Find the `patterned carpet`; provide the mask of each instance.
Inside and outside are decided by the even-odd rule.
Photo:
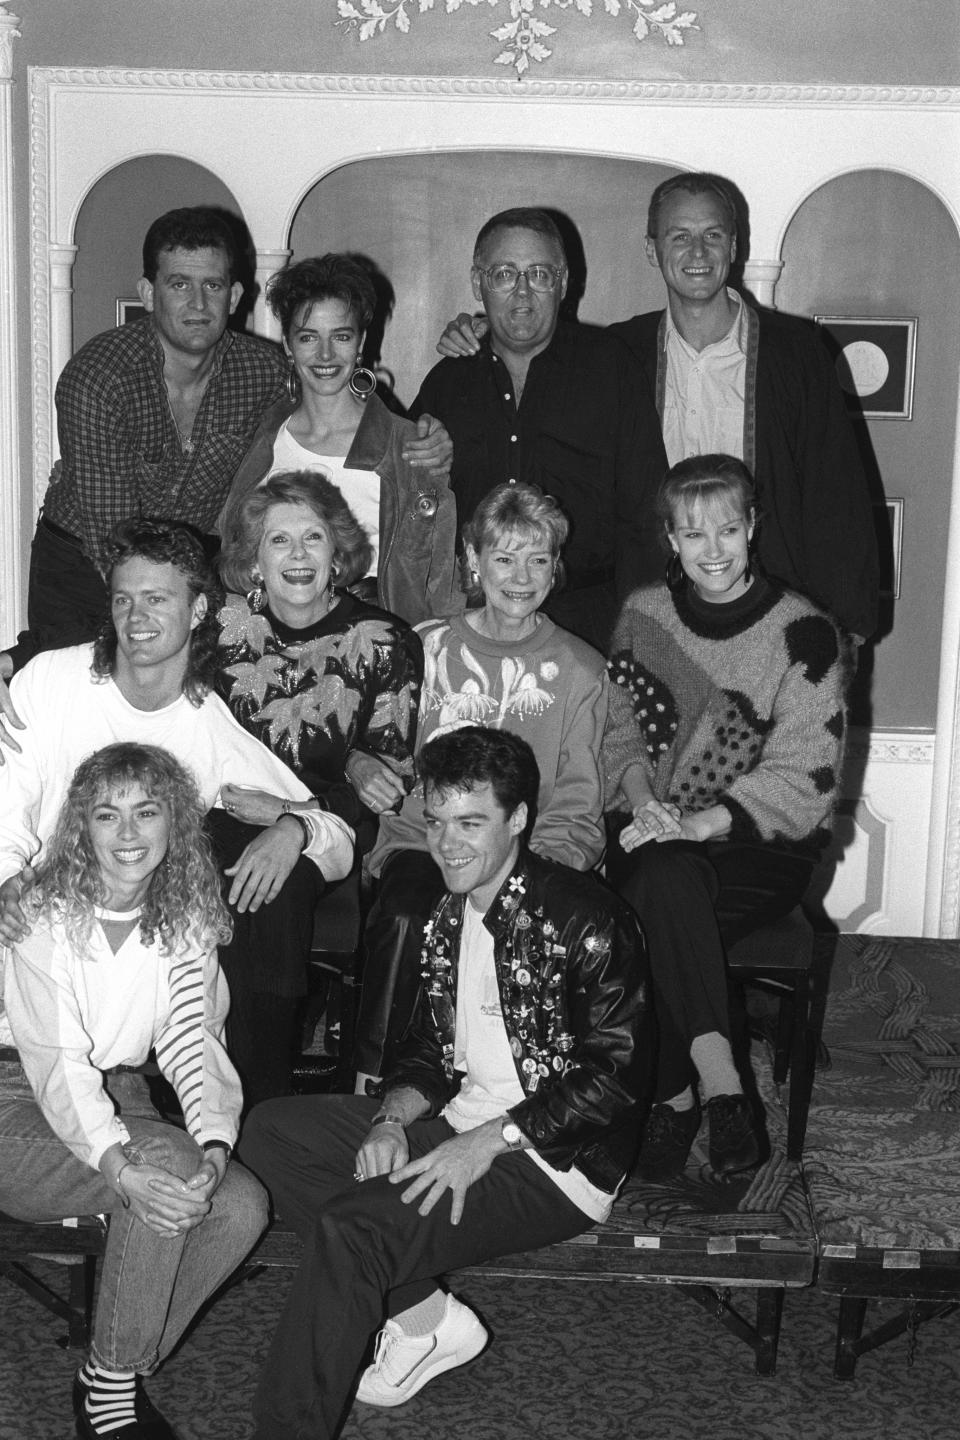
[[[494,1338],[489,1350],[469,1367],[439,1378],[403,1409],[383,1412],[356,1405],[343,1432],[343,1440],[416,1440],[452,1435],[462,1440],[754,1440],[956,1440],[960,1432],[960,1313],[920,1326],[914,1349],[906,1335],[861,1358],[853,1382],[832,1379],[837,1301],[813,1289],[791,1289],[786,1294],[777,1374],[758,1379],[749,1350],[697,1305],[673,1288],[651,1285],[534,1281],[470,1274],[454,1288],[481,1313]],[[859,939],[843,943],[834,970],[827,1034],[835,1049],[820,1075],[809,1137],[811,1151],[829,1137],[825,1127],[841,1094],[848,1103],[850,1055],[892,1071],[898,1085],[938,1084],[933,1116],[955,1124],[953,1093],[960,1028],[949,1024],[960,982],[960,943],[928,942],[869,943]],[[270,1268],[222,1295],[149,1387],[150,1395],[186,1440],[246,1440],[251,1431],[249,1409],[255,1378],[290,1279],[290,1272]],[[69,1384],[78,1358],[56,1344],[66,1327],[0,1277],[0,1440],[68,1440],[73,1434]],[[740,1199],[736,1208],[789,1210],[790,1187],[774,1196]],[[869,1089],[880,1070],[867,1070],[868,1086],[858,1083],[858,1105],[869,1109]],[[783,1120],[768,1098],[768,1117],[775,1137]],[[899,1135],[892,1156],[908,1160],[909,1148]],[[63,1283],[56,1266],[45,1266],[51,1285]],[[898,1308],[884,1301],[871,1323]],[[722,1233],[722,1215],[714,1215],[713,1233]],[[696,1166],[683,1184],[697,1184]],[[810,1153],[811,1169],[823,1169]]]
[[[455,1435],[461,1440],[513,1440],[526,1436],[565,1440],[875,1440],[956,1440],[960,1410],[959,1316],[921,1328],[914,1364],[908,1369],[905,1338],[861,1359],[855,1381],[844,1384],[831,1379],[835,1303],[810,1290],[787,1294],[777,1375],[765,1380],[754,1375],[750,1352],[699,1308],[674,1290],[651,1287],[472,1279],[458,1289],[482,1314],[495,1338],[489,1350],[468,1368],[436,1380],[402,1410],[382,1412],[356,1406],[342,1440],[406,1440]],[[256,1372],[289,1280],[289,1272],[270,1269],[225,1294],[150,1385],[150,1394],[186,1440],[243,1440],[250,1433],[249,1406]],[[0,1435],[6,1440],[67,1440],[73,1434],[68,1395],[75,1356],[56,1346],[64,1325],[0,1280]]]

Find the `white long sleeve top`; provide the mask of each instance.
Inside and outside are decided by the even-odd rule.
[[[37,865],[52,834],[75,769],[82,759],[105,746],[120,741],[157,745],[169,751],[193,773],[205,810],[216,806],[221,787],[228,783],[262,789],[293,802],[312,799],[311,793],[291,770],[236,721],[226,704],[212,692],[196,707],[183,695],[161,710],[139,710],[128,702],[112,679],[95,677],[91,670],[93,647],[89,644],[41,653],[11,680],[11,696],[26,729],[15,733],[22,753],[6,749],[0,773],[0,883],[19,873],[25,863]],[[301,812],[313,832],[305,852],[329,881],[344,878],[352,866],[354,834],[344,819],[325,811]]]
[[[119,1065],[140,1065],[155,1048],[159,1066],[178,1094],[189,1133],[199,1142],[220,1139],[235,1144],[242,1104],[242,1087],[221,1039],[230,998],[214,949],[195,942],[177,955],[163,956],[157,939],[145,946],[137,924],[114,955],[98,923],[80,954],[70,942],[62,923],[43,913],[23,941],[5,952],[4,1004],[21,1062],[35,1096],[52,1129],[77,1158],[95,1168],[108,1147],[131,1138],[104,1087],[102,1072]],[[103,911],[106,919],[130,918]]]

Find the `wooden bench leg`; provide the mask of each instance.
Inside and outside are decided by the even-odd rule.
[[[810,991],[809,976],[805,973],[798,975],[792,1002],[792,1043],[791,1048],[787,1135],[787,1158],[799,1161],[802,1157],[808,1115],[813,1086],[816,1056],[816,1041],[809,1031]]]
[[[67,1265],[68,1273],[67,1299],[58,1294],[25,1265],[17,1261],[0,1261],[0,1273],[57,1317],[66,1321],[68,1328],[67,1335],[57,1342],[65,1348],[85,1348],[89,1343],[93,1296],[97,1259],[95,1255],[73,1257]]]
[[[911,1336],[906,1362],[908,1369],[913,1363],[913,1352],[916,1342],[916,1331],[921,1323],[953,1313],[958,1307],[957,1302],[925,1301],[913,1300],[897,1313],[865,1334],[862,1333],[867,1301],[858,1297],[845,1296],[841,1299],[834,1374],[837,1379],[852,1379],[854,1375],[857,1359],[868,1352],[909,1331]]]
[[[771,1376],[775,1374],[784,1297],[784,1289],[763,1287],[757,1291],[757,1330],[758,1342],[756,1350],[756,1374],[763,1376]]]
[[[860,1339],[868,1301],[859,1297],[845,1296],[841,1298],[838,1319],[834,1372],[835,1379],[852,1379],[854,1376],[858,1351],[856,1347]]]
[[[757,1287],[756,1325],[752,1325],[730,1304],[729,1291],[700,1286],[682,1284],[677,1287],[695,1301],[740,1340],[747,1344],[754,1353],[756,1374],[769,1377],[775,1373],[784,1294],[783,1287]]]

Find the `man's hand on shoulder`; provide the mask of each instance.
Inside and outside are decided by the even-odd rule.
[[[481,347],[480,343],[489,331],[489,324],[486,318],[481,316],[472,316],[462,311],[456,318],[447,324],[436,346],[437,351],[445,358],[463,358],[478,353]]]
[[[18,876],[12,877],[0,885],[0,943],[11,945],[19,943],[30,931],[21,903],[22,896],[35,882],[35,870],[29,865],[25,865]]]
[[[12,735],[8,726],[22,730],[26,728],[14,707],[8,684],[13,668],[12,658],[8,652],[0,652],[0,713],[4,718],[0,723],[0,766],[4,763],[2,748],[4,746],[19,754],[21,748]]]
[[[404,460],[414,468],[426,470],[437,479],[448,479],[453,458],[453,445],[448,432],[439,419],[423,413],[417,421],[417,439],[405,441],[402,452]]]

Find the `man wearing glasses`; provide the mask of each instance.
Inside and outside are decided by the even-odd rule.
[[[438,416],[454,440],[452,481],[461,520],[468,519],[479,501],[498,483],[533,482],[558,500],[572,521],[572,535],[565,553],[567,586],[544,607],[557,622],[605,651],[620,599],[638,584],[659,577],[663,563],[649,521],[655,491],[667,467],[658,418],[640,367],[615,336],[559,318],[568,275],[562,236],[548,212],[518,207],[495,215],[481,228],[476,242],[471,273],[474,295],[484,308],[490,328],[477,353],[465,359],[443,359],[425,378],[412,413]]]

